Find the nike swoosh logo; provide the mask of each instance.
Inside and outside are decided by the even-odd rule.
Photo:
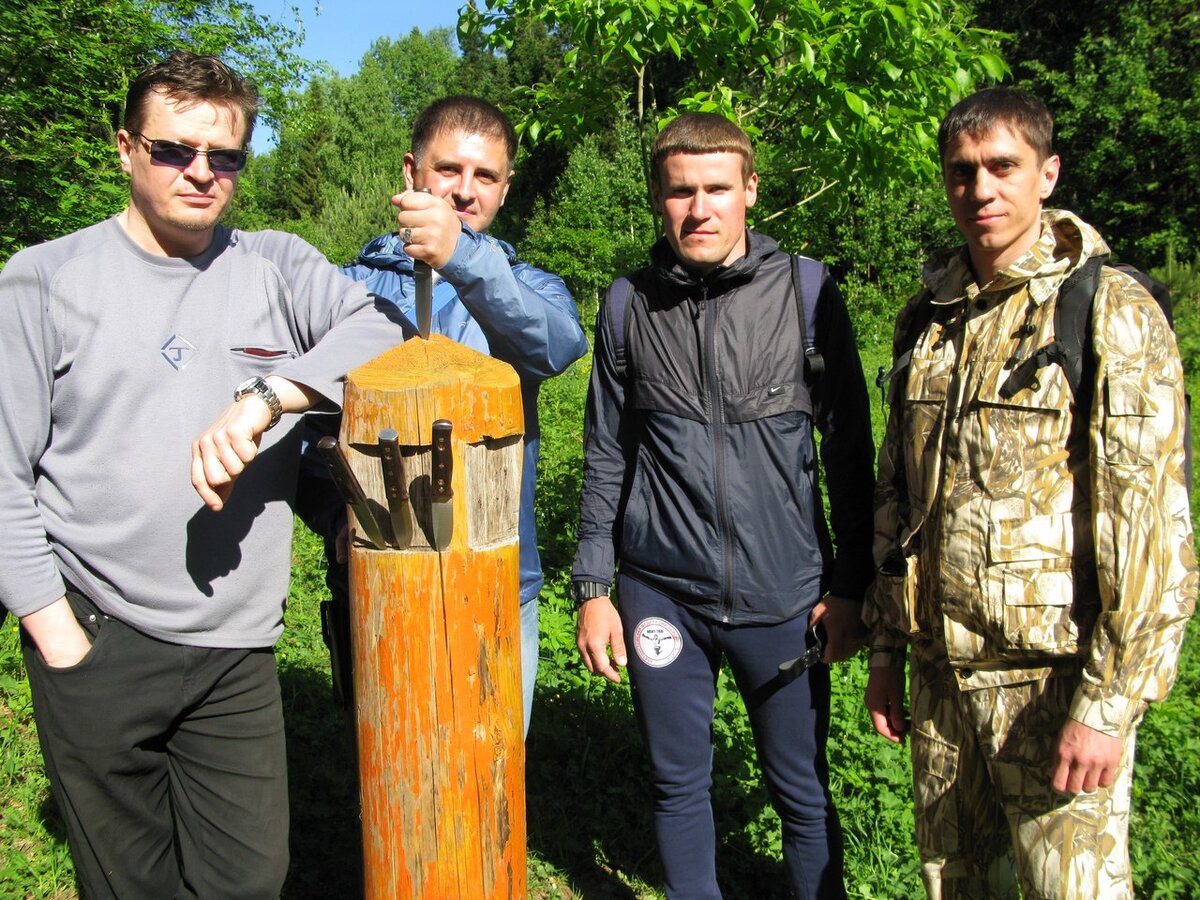
[[[769,388],[767,392],[768,396],[775,396],[781,393],[784,389],[784,387],[780,385],[781,386],[774,386]]]

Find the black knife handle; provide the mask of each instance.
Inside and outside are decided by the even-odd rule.
[[[350,467],[335,437],[326,435],[318,441],[317,447],[328,466],[336,486],[344,501],[352,507],[366,504],[366,498],[361,486]]]
[[[378,437],[385,493],[389,505],[408,502],[407,483],[404,466],[398,443],[398,432],[394,429],[388,428],[380,431]]]
[[[439,419],[432,424],[432,457],[431,496],[434,501],[441,502],[449,500],[453,495],[452,487],[453,457],[451,444],[452,424],[449,420]]]

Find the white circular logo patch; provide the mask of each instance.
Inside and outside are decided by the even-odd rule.
[[[674,625],[662,618],[650,617],[639,622],[634,632],[634,644],[636,652],[643,663],[651,667],[659,668],[667,666],[677,659],[682,649],[682,641],[680,632]]]

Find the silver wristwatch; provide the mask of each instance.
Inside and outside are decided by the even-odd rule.
[[[268,406],[271,414],[271,418],[266,430],[269,430],[277,425],[282,415],[282,405],[274,389],[260,376],[254,376],[241,383],[235,390],[234,397],[235,402],[240,400],[249,395],[258,395]]]

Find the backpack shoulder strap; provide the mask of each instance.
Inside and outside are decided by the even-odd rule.
[[[1089,259],[1065,280],[1059,288],[1054,314],[1054,336],[1060,347],[1061,363],[1073,396],[1078,396],[1081,385],[1090,384],[1090,377],[1085,378],[1085,371],[1094,365],[1090,348],[1090,334],[1095,296],[1100,282],[1101,270],[1108,260],[1108,255],[1099,255]]]
[[[824,358],[817,345],[816,326],[817,303],[826,272],[825,265],[816,260],[793,253],[791,259],[793,288],[798,308],[801,338],[804,349],[806,378],[810,383],[815,381],[823,374],[825,367]]]
[[[880,388],[881,394],[886,398],[888,385],[899,376],[899,386],[903,385],[916,343],[922,333],[934,318],[936,310],[932,302],[932,292],[927,288],[922,288],[920,292],[909,302],[898,318],[893,345],[893,363],[889,371],[880,366],[875,379],[876,386]]]
[[[1152,297],[1160,307],[1170,327],[1174,329],[1173,307],[1169,287],[1129,263],[1110,263],[1109,267],[1125,274],[1142,286]]]
[[[1128,264],[1111,264],[1106,254],[1089,260],[1060,287],[1054,322],[1056,341],[1062,344],[1065,354],[1063,366],[1078,409],[1091,409],[1095,361],[1091,346],[1091,339],[1094,299],[1099,287],[1102,269],[1106,266],[1131,278],[1143,287],[1156,302],[1162,311],[1169,327],[1174,328],[1170,292],[1167,286]],[[1192,492],[1193,474],[1193,455],[1191,435],[1191,397],[1184,392],[1185,415],[1184,419],[1185,479],[1188,495]]]
[[[640,280],[642,269],[628,275],[620,277],[614,281],[607,292],[602,312],[611,337],[616,371],[619,379],[625,380],[627,365],[627,335],[632,306],[632,299],[636,284]]]

